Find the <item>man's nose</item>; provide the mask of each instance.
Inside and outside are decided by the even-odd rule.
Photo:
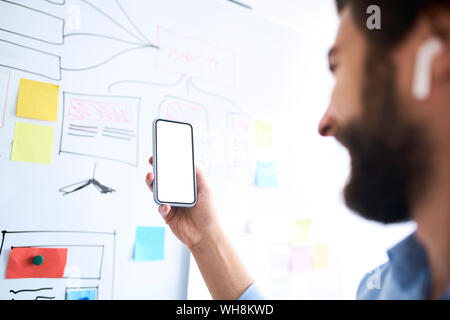
[[[333,136],[335,132],[336,129],[335,120],[332,101],[331,102],[321,120],[320,119],[318,130],[319,134],[325,137],[328,136]]]

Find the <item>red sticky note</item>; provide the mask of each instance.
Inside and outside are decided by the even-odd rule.
[[[290,271],[293,272],[301,272],[308,271],[312,269],[312,257],[310,251],[308,247],[296,247],[298,248],[293,248],[291,251],[290,264]]]
[[[13,278],[62,278],[66,264],[67,258],[67,248],[50,248],[28,247],[23,247],[19,248],[13,248],[10,253],[9,258],[6,275],[6,278],[12,279]],[[37,265],[33,264],[33,258],[37,255],[41,255],[44,259],[41,265]]]

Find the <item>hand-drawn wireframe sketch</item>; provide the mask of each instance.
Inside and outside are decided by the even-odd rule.
[[[113,189],[109,187],[105,186],[98,182],[95,178],[95,173],[96,171],[97,161],[94,166],[94,169],[92,178],[71,184],[67,186],[60,188],[59,191],[64,195],[66,195],[75,192],[84,188],[92,184],[93,185],[103,194],[115,192],[116,190]]]
[[[218,84],[225,87],[234,88],[235,84],[235,55],[232,51],[223,49],[194,38],[180,34],[162,26],[157,26],[156,35],[156,43],[159,49],[155,55],[155,66],[168,71],[181,74],[188,74],[194,77],[204,79]]]
[[[116,243],[116,231],[51,230],[2,230],[1,234],[0,253],[0,273],[5,274],[8,267],[8,257],[15,248],[29,248],[35,251],[48,248],[67,248],[67,255],[65,269],[62,277],[56,278],[27,278],[25,283],[23,278],[11,279],[0,279],[0,299],[30,300],[69,299],[76,290],[94,290],[90,296],[96,299],[112,299],[114,290]],[[68,297],[67,292],[73,293]],[[17,265],[17,261],[15,267],[21,267]],[[97,289],[101,287],[101,292]]]
[[[112,160],[120,162],[134,166],[138,165],[139,112],[141,98],[137,97],[118,96],[106,95],[93,95],[63,92],[63,109],[64,107],[61,135],[60,147],[59,154],[64,153],[94,157]]]
[[[228,176],[235,181],[245,181],[250,182],[252,179],[252,166],[253,156],[252,151],[253,147],[251,130],[252,126],[252,119],[249,115],[242,113],[228,112],[226,117],[227,125],[227,149],[227,162]]]
[[[100,16],[109,21],[127,33],[134,40],[121,39],[113,36],[91,32],[70,33],[64,34],[65,19],[34,8],[5,0],[0,0],[0,12],[10,12],[0,19],[0,30],[17,36],[14,41],[0,39],[0,51],[3,53],[0,58],[0,66],[22,71],[58,81],[62,79],[62,71],[83,71],[99,67],[118,57],[133,51],[145,49],[160,49],[157,45],[153,44],[138,28],[119,1],[115,0],[117,7],[136,31],[131,31],[98,7],[86,0],[80,0],[87,8],[100,14]],[[53,46],[65,46],[68,38],[80,38],[78,37],[108,39],[128,46],[113,53],[99,61],[86,65],[79,61],[80,66],[74,67],[61,64],[64,57],[48,50],[22,44],[21,38],[30,39]],[[44,0],[55,5],[64,5],[66,0]],[[17,23],[17,21],[27,21],[30,23]],[[37,24],[40,28],[34,28]]]
[[[190,123],[193,127],[194,131],[195,159],[196,165],[200,167],[207,175],[211,165],[211,159],[210,155],[211,149],[209,131],[209,122],[207,109],[199,103],[175,96],[166,95],[163,98],[158,107],[158,117],[165,119],[186,122]]]

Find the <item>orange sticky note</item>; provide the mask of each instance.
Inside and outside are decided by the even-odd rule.
[[[22,247],[20,248],[13,248],[10,253],[7,267],[6,278],[10,279],[17,278],[62,278],[63,276],[67,260],[67,248],[50,248],[28,247]],[[35,265],[33,262],[33,258],[38,255],[43,256],[43,262],[39,265]]]
[[[328,246],[326,245],[315,245],[313,249],[313,268],[316,269],[324,269],[328,268]]]
[[[18,94],[16,115],[20,117],[30,118],[42,120],[53,121],[57,121],[57,111],[59,91],[59,85],[37,81],[21,78],[20,81]]]

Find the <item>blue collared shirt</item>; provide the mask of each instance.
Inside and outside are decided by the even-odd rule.
[[[417,240],[415,234],[413,233],[393,247],[388,250],[389,261],[376,268],[365,275],[360,283],[356,296],[357,299],[392,299],[417,300],[428,299],[430,290],[431,280],[426,251],[423,247]],[[264,298],[254,282],[239,298],[239,300],[258,300]],[[450,286],[440,299],[450,300]]]

